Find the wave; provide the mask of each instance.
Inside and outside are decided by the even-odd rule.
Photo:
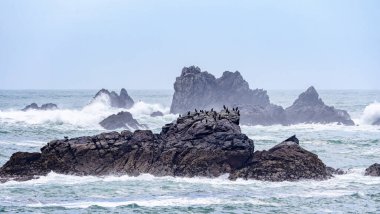
[[[157,104],[152,104],[139,101],[129,109],[114,108],[110,107],[110,101],[108,96],[103,95],[98,97],[89,104],[80,109],[60,109],[43,111],[33,110],[28,111],[12,110],[0,111],[0,123],[9,124],[44,125],[70,125],[77,127],[96,129],[102,129],[98,123],[105,118],[112,114],[115,114],[121,111],[128,111],[138,120],[141,118],[150,118],[150,114],[155,111],[160,111],[166,114],[169,113],[169,109]],[[145,119],[142,123],[149,123],[149,120]],[[171,119],[176,115],[169,115],[169,119]]]
[[[364,110],[360,119],[361,124],[365,124],[370,125],[374,123],[375,122],[380,119],[380,103],[376,102],[373,103],[368,105],[367,105]]]

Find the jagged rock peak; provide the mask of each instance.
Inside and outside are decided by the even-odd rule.
[[[111,92],[104,88],[99,91],[96,94],[93,99],[94,100],[98,97],[104,94],[105,95],[109,97],[111,107],[120,108],[130,108],[132,107],[134,103],[133,99],[129,96],[127,90],[123,88],[121,90],[119,96],[115,91],[111,91]]]
[[[324,104],[322,100],[322,99],[319,98],[319,95],[315,88],[312,86],[310,86],[307,90],[299,95],[298,99],[295,100],[294,105],[300,104],[299,105],[307,103],[310,104]]]
[[[201,69],[197,66],[192,65],[194,66],[184,67],[182,70],[181,76],[184,76],[188,74],[196,74],[201,73]]]

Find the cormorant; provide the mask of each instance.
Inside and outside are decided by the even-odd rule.
[[[68,141],[68,136],[64,136],[65,141]]]
[[[197,112],[197,109],[195,109],[195,112]]]
[[[238,107],[236,107],[236,111],[238,111]]]
[[[235,108],[231,109],[234,111],[235,111]]]
[[[240,115],[240,111],[238,109],[237,113],[239,117]]]
[[[211,112],[213,112],[213,108],[212,107]]]
[[[224,110],[226,110],[226,106],[224,104],[223,106]]]
[[[189,110],[187,115],[190,116],[190,112]]]

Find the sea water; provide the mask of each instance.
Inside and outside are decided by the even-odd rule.
[[[252,180],[229,181],[226,174],[218,178],[200,178],[156,177],[146,174],[136,177],[124,176],[118,177],[110,175],[102,177],[61,175],[53,172],[38,179],[21,182],[12,181],[0,184],[0,212],[23,213],[35,212],[40,213],[380,213],[380,177],[372,177],[364,176],[365,168],[376,162],[380,162],[380,126],[369,125],[380,116],[380,91],[349,90],[337,91],[318,91],[325,103],[348,111],[357,126],[345,126],[334,124],[302,124],[290,126],[242,126],[242,132],[254,140],[256,150],[268,149],[295,133],[300,140],[301,146],[318,155],[326,165],[347,170],[348,174],[340,175],[325,181],[267,182]],[[123,110],[109,107],[108,97],[102,97],[90,103],[97,90],[26,90],[12,91],[0,90],[0,165],[4,164],[15,151],[36,152],[50,140],[61,139],[65,136],[73,137],[97,134],[106,131],[97,124],[107,116]],[[156,133],[160,132],[162,126],[178,117],[169,113],[173,91],[169,90],[156,91],[138,90],[128,90],[136,104],[129,110],[140,123],[145,124]],[[268,91],[272,103],[286,107],[291,105],[301,91]],[[20,112],[23,107],[33,102],[40,104],[51,102],[59,106],[59,110]],[[153,118],[148,115],[154,111],[162,111],[166,116]]]

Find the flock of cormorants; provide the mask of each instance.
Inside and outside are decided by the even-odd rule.
[[[200,114],[204,114],[208,116],[212,116],[214,120],[214,121],[221,120],[221,114],[218,114],[212,107],[210,111],[204,110],[199,110],[195,109],[195,116],[199,116]],[[237,113],[238,116],[240,116],[240,111],[237,106],[236,108],[232,108],[232,111]],[[224,104],[223,107],[224,111],[228,114],[230,114],[230,110]],[[190,115],[193,120],[194,118],[190,111],[188,111],[187,116],[190,117]],[[181,118],[182,117],[180,113],[179,118]],[[206,120],[205,118],[206,123],[208,122],[207,118]],[[200,120],[203,121],[203,120],[204,119]]]

